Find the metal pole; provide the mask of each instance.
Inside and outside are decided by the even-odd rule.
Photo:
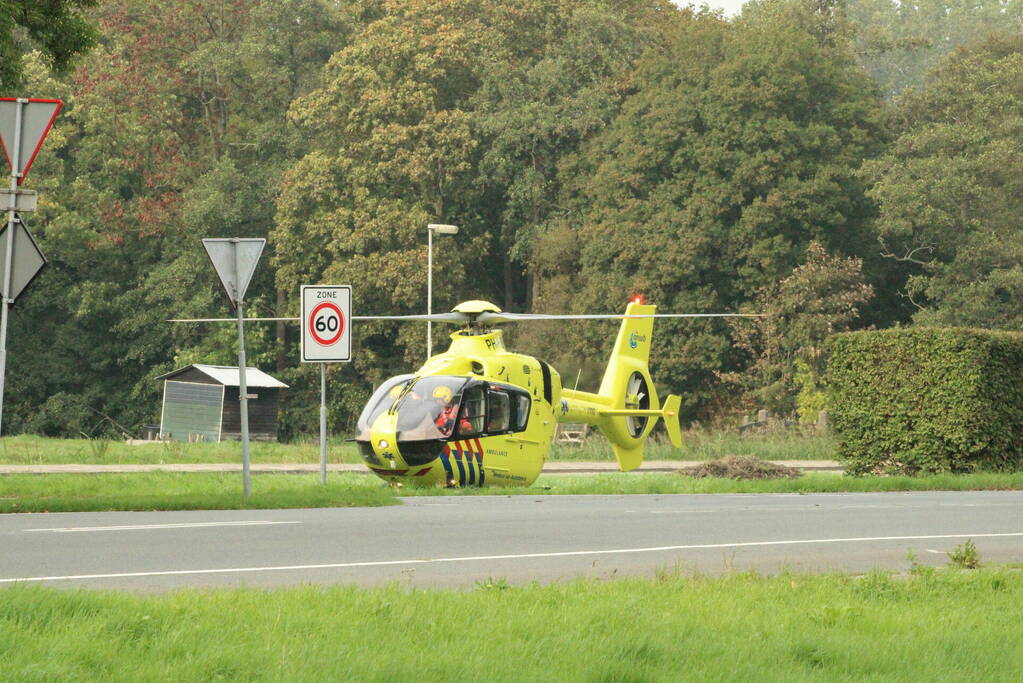
[[[19,97],[15,109],[15,130],[12,148],[9,152],[11,164],[11,193],[9,201],[7,237],[5,247],[6,258],[0,295],[2,302],[0,309],[0,433],[2,433],[2,418],[6,364],[6,342],[9,307],[12,302],[10,295],[13,267],[13,244],[16,219],[16,206],[19,174],[23,108],[27,100]]]
[[[433,230],[428,227],[428,309],[427,314],[432,315],[432,240]],[[427,360],[432,356],[432,321],[427,320]]]
[[[320,363],[321,371],[321,394],[320,417],[320,478],[321,484],[326,484],[327,468],[327,417],[326,394],[326,363]]]
[[[240,410],[243,468],[243,493],[246,498],[250,495],[250,468],[247,399],[246,365],[243,324],[243,303],[240,296],[236,302],[238,337],[239,341],[238,351]],[[238,266],[238,247],[235,243],[235,260],[236,282],[240,283],[242,278]]]

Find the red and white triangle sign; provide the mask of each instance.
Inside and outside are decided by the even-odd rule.
[[[63,104],[62,100],[52,99],[28,99],[8,98],[0,98],[0,142],[9,167],[12,166],[12,155],[15,151],[15,144],[17,116],[17,108],[21,106],[21,134],[17,152],[17,168],[11,169],[19,174],[18,185],[22,183],[55,119]]]

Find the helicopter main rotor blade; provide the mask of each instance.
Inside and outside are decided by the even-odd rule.
[[[352,320],[381,320],[404,321],[423,321],[458,324],[465,324],[471,320],[470,316],[464,313],[454,312],[448,313],[388,316],[352,316]]]
[[[440,313],[429,315],[371,316],[350,316],[353,321],[381,320],[410,321],[428,321],[444,323],[464,324],[470,321],[470,317],[463,313]],[[301,318],[293,317],[249,317],[244,319],[245,322],[285,321],[290,322],[299,322]],[[237,322],[237,318],[200,318],[198,319],[172,319],[167,322]]]
[[[229,322],[236,323],[238,318],[199,318],[195,319],[170,319],[165,322],[183,323],[206,322]],[[297,322],[301,319],[295,317],[245,317],[242,321],[249,322],[284,321]]]
[[[492,324],[510,322],[537,320],[597,320],[659,318],[704,318],[727,317],[766,317],[762,314],[718,313],[668,314],[636,314],[632,315],[620,314],[531,314],[501,313],[483,312],[476,317],[476,323]]]

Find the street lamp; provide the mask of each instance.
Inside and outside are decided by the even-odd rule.
[[[443,224],[428,224],[428,308],[427,315],[432,314],[432,238],[434,233],[452,235],[457,234],[459,229],[458,226]],[[432,321],[428,321],[427,338],[427,360],[432,356]]]

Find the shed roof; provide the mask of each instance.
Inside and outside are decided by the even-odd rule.
[[[240,374],[237,366],[220,366],[200,364],[193,364],[158,377],[155,379],[170,379],[192,368],[196,369],[222,385],[235,387],[240,386]],[[247,388],[257,387],[262,388],[289,388],[287,385],[258,369],[251,367],[246,367],[246,382]]]

